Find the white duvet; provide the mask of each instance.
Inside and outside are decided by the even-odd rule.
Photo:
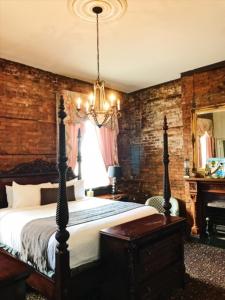
[[[139,208],[98,220],[78,225],[72,226],[67,228],[70,234],[70,237],[68,241],[70,253],[70,267],[73,268],[97,260],[99,256],[99,231],[102,229],[114,226],[122,223],[153,214],[158,212],[155,208],[148,206],[144,206]],[[23,226],[30,221],[39,218],[51,216],[55,216],[56,212],[56,203],[43,206],[28,207],[21,209],[14,209],[10,208],[0,209],[0,243],[7,245],[19,252],[21,243],[20,237]],[[76,201],[72,201],[68,203],[70,211],[74,211],[87,209],[108,204],[114,201],[92,197],[86,197]],[[49,240],[48,247],[48,264],[54,271],[55,261],[55,248],[56,244],[55,235],[54,233]]]

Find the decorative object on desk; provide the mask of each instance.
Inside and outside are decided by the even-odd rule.
[[[185,159],[184,162],[184,178],[189,178],[190,176],[190,163],[189,159]]]
[[[90,197],[94,197],[94,191],[90,188],[87,192],[87,196]]]
[[[116,194],[117,190],[116,185],[116,180],[122,177],[122,170],[120,166],[116,165],[114,166],[109,166],[108,169],[108,174],[109,178],[112,178],[112,194]]]
[[[217,178],[225,178],[225,158],[211,158],[207,159],[205,170],[205,175],[206,177]]]

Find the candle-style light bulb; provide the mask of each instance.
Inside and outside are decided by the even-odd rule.
[[[109,98],[110,98],[111,107],[112,106],[114,106],[116,98],[114,94],[111,94]]]
[[[82,101],[80,97],[77,99],[76,105],[77,103],[77,109],[80,110],[81,109],[81,105]]]
[[[93,106],[94,104],[94,96],[92,92],[89,96],[90,105]]]
[[[120,99],[118,99],[117,102],[117,110],[120,111]]]
[[[89,111],[89,102],[87,100],[86,105],[86,113],[90,112]]]

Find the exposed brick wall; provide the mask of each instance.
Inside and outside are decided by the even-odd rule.
[[[194,97],[197,108],[218,104],[225,103],[225,67],[219,67],[205,71],[198,70],[184,74],[181,79],[142,90],[129,94],[123,110],[123,116],[120,123],[119,150],[120,160],[126,177],[132,176],[133,170],[139,170],[137,177],[144,181],[144,191],[153,194],[162,194],[162,176],[163,172],[162,161],[162,126],[164,113],[167,115],[169,126],[169,146],[170,162],[169,169],[172,195],[184,202],[188,199],[185,190],[185,183],[183,179],[183,163],[185,158],[192,160],[191,125],[191,110]],[[140,152],[136,156],[132,155],[132,151]]]
[[[50,161],[55,161],[56,157],[56,93],[65,89],[82,93],[89,93],[94,85],[81,81],[65,77],[10,61],[2,59],[0,59],[0,152],[0,170],[6,170],[11,168],[20,163],[31,161],[35,159],[42,159]]]
[[[162,194],[163,190],[162,181],[163,175],[162,152],[163,142],[162,144],[163,131],[162,133],[163,119],[164,115],[167,114],[169,129],[168,133],[169,137],[170,167],[170,173],[172,193],[176,198],[183,199],[183,193],[183,126],[181,102],[181,81],[177,80],[130,94],[125,105],[121,125],[119,139],[119,148],[120,160],[126,177],[133,176],[133,158],[132,151],[139,151],[140,162],[138,177],[144,181],[143,190],[153,195]]]
[[[183,177],[183,162],[186,157],[192,159],[191,130],[191,107],[194,97],[197,108],[215,104],[225,103],[225,67],[209,70],[210,71],[192,72],[184,75],[178,80],[141,90],[127,95],[122,94],[122,116],[119,121],[120,131],[118,140],[119,150],[119,158],[125,177],[135,175],[144,181],[143,190],[151,194],[162,194],[162,177],[163,173],[162,160],[162,131],[163,115],[167,115],[169,126],[170,176],[172,193],[177,199],[185,200],[185,187]],[[55,94],[64,89],[83,93],[87,93],[92,89],[92,84],[61,76],[6,60],[0,59],[0,170],[5,170],[13,167],[19,163],[40,158],[55,162],[56,150],[56,106]]]
[[[210,70],[209,71],[195,72],[188,73],[183,75],[181,79],[182,91],[182,105],[183,119],[184,153],[184,158],[189,158],[191,162],[191,169],[193,164],[192,137],[192,131],[191,127],[192,119],[192,106],[194,102],[197,110],[205,107],[222,104],[225,105],[225,66],[219,68]],[[185,192],[186,208],[189,216],[192,214],[188,195],[188,186],[186,183],[185,188]]]

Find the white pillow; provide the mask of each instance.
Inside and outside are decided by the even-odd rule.
[[[83,198],[85,195],[84,180],[81,180],[73,179],[71,180],[66,182],[66,186],[68,186],[66,187],[74,185],[75,192],[75,196],[76,200]],[[52,188],[58,188],[60,184],[56,183],[51,185]]]
[[[68,186],[66,187],[74,185],[76,181],[76,179],[72,179],[72,180],[66,182],[66,186]],[[54,188],[58,188],[59,187],[59,183],[54,183],[50,185],[52,186],[50,187]]]
[[[22,185],[18,184],[15,182],[13,182],[13,199],[12,208],[20,208],[27,207],[36,206],[40,205],[41,201],[41,196],[40,189],[42,188],[46,188],[51,187],[52,184],[50,182],[41,184],[33,185]]]
[[[10,208],[12,207],[13,199],[13,187],[11,186],[7,186],[6,184],[6,192],[8,207]]]

